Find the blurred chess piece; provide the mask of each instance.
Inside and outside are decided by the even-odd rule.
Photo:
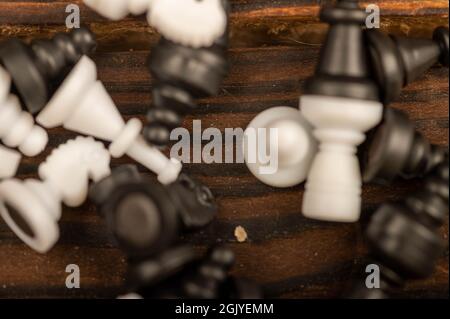
[[[382,119],[383,106],[379,101],[379,93],[375,82],[371,79],[370,68],[362,27],[366,20],[366,13],[358,7],[357,1],[341,0],[333,7],[325,7],[321,13],[321,20],[330,24],[327,38],[321,52],[321,57],[314,76],[306,80],[300,102],[300,108],[303,115],[314,127],[314,135],[319,142],[319,151],[314,160],[306,184],[306,190],[303,200],[303,213],[306,217],[328,221],[343,222],[355,222],[359,219],[361,207],[362,179],[358,160],[356,156],[357,147],[366,139],[365,133],[377,125]]]

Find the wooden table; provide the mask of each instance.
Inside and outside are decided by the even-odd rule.
[[[235,251],[238,260],[233,272],[263,283],[269,297],[298,298],[328,298],[340,296],[364,261],[366,250],[359,224],[338,224],[317,222],[303,218],[300,212],[303,186],[286,189],[275,189],[264,185],[251,176],[244,164],[187,164],[188,172],[211,187],[218,199],[220,210],[218,218],[208,229],[184,239],[202,251],[209,244],[225,243]],[[326,29],[317,19],[319,5],[326,2],[318,0],[232,0],[231,54],[232,69],[218,97],[202,100],[197,111],[186,119],[184,126],[192,129],[192,119],[201,119],[203,127],[245,127],[256,114],[270,107],[280,105],[297,106],[302,81],[312,74]],[[124,255],[112,245],[105,231],[104,224],[91,202],[78,209],[65,209],[60,224],[62,237],[50,254],[38,255],[23,244],[0,221],[0,297],[83,297],[110,298],[121,292],[126,264]],[[125,117],[137,116],[142,119],[151,103],[151,80],[145,65],[150,48],[159,37],[147,24],[144,17],[128,18],[120,22],[109,22],[88,9],[78,0],[70,2],[80,4],[83,23],[89,25],[98,36],[99,48],[94,58],[99,67],[99,74]],[[434,143],[448,146],[448,69],[435,67],[420,80],[405,89],[400,100],[392,106],[409,112],[417,127]],[[57,31],[64,31],[65,9],[69,1],[33,0],[1,0],[0,5],[0,40],[13,35],[25,38],[49,36]],[[423,1],[403,0],[371,0],[382,8],[382,29],[389,32],[429,37],[435,26],[448,24],[448,2],[444,0]],[[429,279],[410,283],[398,296],[411,298],[448,297],[448,249],[438,263],[435,274]],[[399,199],[417,188],[421,183],[399,181],[389,187],[365,186],[364,191],[364,221],[382,201]],[[50,130],[50,147],[38,158],[24,158],[19,173],[20,178],[35,177],[37,168],[53,148],[76,135],[59,128]],[[76,263],[81,268],[81,289],[69,290],[65,288],[65,266]],[[249,238],[246,243],[237,243],[233,233],[239,224],[247,230]],[[132,161],[128,159],[114,160],[114,166]],[[442,229],[443,237],[448,238],[448,226]]]

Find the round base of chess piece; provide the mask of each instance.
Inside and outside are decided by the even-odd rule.
[[[244,153],[246,164],[254,176],[264,183],[276,187],[291,187],[300,184],[305,180],[314,157],[317,151],[317,145],[312,133],[312,127],[304,118],[298,110],[290,107],[274,107],[263,112],[253,119],[247,128],[244,138]],[[259,155],[260,146],[264,146],[267,153],[275,154],[277,158],[270,158],[271,163],[264,162]],[[276,133],[276,135],[270,137],[270,132]],[[264,133],[260,133],[263,129]]]

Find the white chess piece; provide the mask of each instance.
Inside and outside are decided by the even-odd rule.
[[[74,68],[47,105],[37,117],[38,123],[48,128],[63,125],[66,129],[112,142],[109,148],[111,155],[116,158],[120,157],[126,154],[158,175],[158,180],[164,184],[172,183],[177,179],[182,167],[181,163],[175,159],[169,159],[159,150],[155,147],[148,145],[141,136],[142,124],[138,119],[132,119],[125,123],[112,99],[101,82],[97,80],[97,72],[95,63],[85,55]]]
[[[0,214],[11,229],[20,239],[37,252],[44,253],[50,250],[59,238],[59,231],[58,222],[61,216],[61,201],[70,206],[79,206],[86,200],[88,189],[88,183],[91,178],[95,183],[110,174],[110,155],[101,142],[97,142],[92,138],[79,137],[76,139],[68,142],[52,152],[45,163],[39,167],[39,175],[43,181],[30,179],[23,181],[15,179],[9,179],[0,183]]]
[[[358,159],[356,155],[357,148],[365,139],[365,132],[376,126],[382,119],[383,106],[380,102],[349,98],[312,95],[303,95],[300,102],[302,114],[315,127],[314,136],[320,141],[319,152],[316,156],[310,171],[306,185],[306,190],[303,200],[303,214],[307,217],[321,220],[341,222],[354,222],[359,219],[361,207],[362,178]]]
[[[129,14],[137,15],[144,14],[148,9],[150,4],[150,0],[91,0],[84,0],[84,3],[92,9],[109,19],[114,20],[119,20],[125,18]]]
[[[317,144],[312,134],[312,126],[309,124],[298,110],[290,107],[274,107],[263,112],[253,119],[247,128],[244,137],[244,155],[246,163],[252,174],[264,183],[276,187],[289,187],[297,185],[305,181],[308,172],[313,159],[317,151]],[[265,139],[260,142],[265,143],[265,153],[274,152],[277,156],[276,170],[269,173],[261,169],[270,165],[267,161],[263,161],[258,154],[258,149],[259,145],[258,139]],[[276,137],[270,138],[271,132],[276,133]]]
[[[149,24],[157,29],[164,37],[187,46],[196,47],[211,46],[215,40],[225,33],[227,25],[227,16],[221,0],[150,0],[150,9],[148,12],[148,20]]]
[[[3,179],[12,177],[16,174],[18,167],[20,163],[21,157],[20,153],[14,150],[9,149],[1,145],[0,146],[0,179]]]
[[[45,148],[48,142],[48,136],[45,130],[35,124],[32,115],[22,110],[19,99],[15,95],[9,94],[11,83],[11,79],[8,73],[0,66],[0,138],[6,146],[13,148],[18,147],[23,154],[30,157],[35,156],[42,152]]]

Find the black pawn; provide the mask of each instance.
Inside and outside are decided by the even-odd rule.
[[[321,12],[321,21],[328,23],[330,27],[326,40],[322,49],[320,58],[315,75],[307,80],[304,85],[303,93],[310,95],[319,95],[377,101],[379,100],[378,93],[378,89],[371,77],[371,72],[364,40],[364,36],[362,27],[365,23],[367,15],[364,10],[361,10],[358,5],[358,1],[350,0],[341,0],[333,7],[325,7]]]
[[[385,112],[383,121],[374,131],[370,133],[365,148],[363,164],[364,168],[364,181],[386,184],[398,177],[407,178],[405,179],[423,177],[435,168],[444,159],[448,152],[445,148],[433,145],[419,132],[415,130],[414,123],[411,122],[406,113],[392,108],[387,108]]]
[[[49,40],[36,40],[28,44],[16,38],[9,39],[0,44],[0,62],[11,75],[14,89],[28,111],[33,114],[38,113],[47,103],[58,86],[70,70],[84,54],[88,54],[94,51],[96,47],[95,37],[87,28],[74,29],[68,34],[59,33],[55,35],[53,39]]]
[[[447,27],[438,27],[434,32],[432,39],[424,39],[390,36],[383,33],[375,29],[366,30],[366,35],[373,65],[373,69],[379,85],[381,89],[380,93],[382,102],[386,104],[390,103],[399,97],[402,88],[424,74],[427,70],[438,62],[447,67],[449,66],[449,31]]]

